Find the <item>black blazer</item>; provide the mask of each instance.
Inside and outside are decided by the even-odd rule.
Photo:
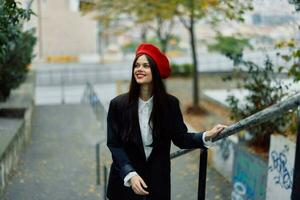
[[[170,200],[170,151],[171,139],[176,146],[184,149],[197,148],[205,148],[202,139],[202,133],[188,133],[187,128],[183,121],[182,114],[180,110],[178,98],[168,94],[168,102],[169,108],[166,133],[163,134],[168,137],[160,138],[155,144],[148,160],[146,160],[138,121],[132,121],[130,114],[131,109],[137,109],[137,105],[127,105],[128,93],[117,96],[111,100],[107,118],[107,145],[111,152],[113,161],[111,167],[107,191],[107,197],[111,200],[139,200],[144,199],[145,196],[136,195],[130,187],[124,186],[124,178],[130,171],[136,171],[143,179],[148,186],[147,190],[150,194],[146,196],[146,200]],[[134,129],[131,131],[136,131],[138,138],[138,144],[121,141],[121,136],[123,128],[127,123],[134,123]]]

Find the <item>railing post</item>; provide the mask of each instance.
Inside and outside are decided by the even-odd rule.
[[[198,200],[205,200],[206,184],[206,180],[207,162],[207,151],[205,148],[204,150],[200,150],[199,172],[198,189]]]
[[[97,143],[96,146],[96,169],[97,185],[101,185],[101,178],[100,169],[101,171],[100,166],[100,143]]]
[[[300,106],[298,106],[297,113],[297,133],[296,146],[295,159],[294,168],[293,185],[291,199],[294,200],[299,200],[300,198]]]
[[[104,200],[108,199],[106,198],[107,194],[106,192],[107,186],[107,182],[108,176],[107,178],[108,174],[107,175],[108,171],[107,168],[104,164],[103,168],[104,178],[104,185],[103,189],[104,188],[103,194],[103,198]]]

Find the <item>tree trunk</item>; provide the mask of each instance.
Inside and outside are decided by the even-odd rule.
[[[197,51],[196,41],[196,37],[194,31],[194,19],[193,10],[190,18],[190,25],[189,29],[190,39],[190,43],[192,52],[193,68],[194,69],[193,72],[193,107],[196,108],[200,105],[198,105],[199,98],[198,81],[198,73],[197,68],[198,64],[197,55],[196,49]],[[193,9],[193,7],[191,8]]]
[[[160,39],[161,49],[163,53],[166,53],[167,49],[168,41],[165,39]]]
[[[145,43],[147,42],[147,28],[146,27],[142,27],[141,38],[142,42]]]

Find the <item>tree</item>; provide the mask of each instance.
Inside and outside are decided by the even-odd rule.
[[[162,52],[166,52],[170,41],[172,37],[172,30],[175,22],[174,19],[176,12],[177,6],[176,1],[164,0],[157,1],[151,0],[135,0],[135,5],[132,7],[131,12],[137,23],[141,24],[145,24],[149,29],[154,31],[159,41]]]
[[[192,50],[192,57],[194,69],[193,70],[193,108],[197,110],[199,107],[198,103],[199,101],[198,76],[198,70],[197,45],[197,39],[195,33],[196,22],[204,18],[209,14],[213,21],[212,21],[215,25],[225,17],[231,20],[236,20],[243,21],[242,15],[244,14],[246,10],[252,10],[252,0],[228,0],[224,1],[218,0],[178,0],[178,4],[176,13],[182,23],[189,33],[191,50]]]
[[[126,16],[128,20],[133,20],[135,24],[140,25],[142,30],[141,33],[141,40],[146,43],[147,39],[147,33],[149,30],[153,30],[157,37],[159,41],[162,52],[166,52],[170,40],[172,36],[172,29],[174,25],[174,18],[177,4],[172,1],[168,0],[162,0],[158,1],[150,0],[133,0],[129,1],[107,0],[97,0],[95,8],[98,14],[97,18],[105,27],[109,27],[113,21],[118,21],[122,17]]]
[[[112,19],[116,20],[121,14],[126,14],[137,23],[142,23],[147,31],[149,26],[153,28],[153,22],[156,22],[155,31],[161,45],[162,50],[166,52],[168,43],[170,40],[172,27],[174,22],[174,17],[179,17],[180,20],[189,33],[191,50],[192,50],[193,70],[193,108],[199,108],[198,104],[199,100],[198,77],[198,73],[197,66],[198,68],[197,49],[197,39],[195,33],[195,26],[198,21],[210,15],[210,17],[215,25],[225,18],[232,20],[236,20],[243,21],[242,17],[246,10],[251,10],[252,8],[251,4],[253,0],[172,0],[162,0],[158,1],[154,0],[131,0],[133,1],[126,0],[122,1],[114,0],[99,0],[98,7],[101,17],[104,22],[112,21]],[[168,26],[170,28],[163,29]]]
[[[17,87],[25,80],[27,71],[28,71],[27,66],[31,61],[32,57],[33,49],[36,39],[34,36],[34,30],[25,31],[24,32],[22,28],[23,22],[30,19],[30,16],[34,13],[30,10],[26,10],[18,7],[18,3],[12,0],[5,0],[0,2],[0,58],[0,100],[5,100],[9,95],[11,90]]]

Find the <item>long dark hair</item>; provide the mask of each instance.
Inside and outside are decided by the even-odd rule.
[[[166,115],[168,103],[167,102],[167,93],[163,82],[161,78],[156,64],[152,58],[146,55],[145,55],[149,63],[152,74],[152,82],[153,86],[152,88],[153,102],[153,106],[149,121],[148,123],[152,130],[153,142],[152,146],[157,140],[161,136],[162,136],[165,131],[166,121]],[[134,68],[137,60],[139,56],[137,56],[134,60],[132,68],[132,73],[129,91],[128,96],[128,104],[134,107],[132,108],[130,114],[132,122],[138,122],[138,103],[140,92],[140,84],[137,83],[134,77]],[[138,136],[134,133],[133,129],[134,123],[128,123],[125,129],[123,136],[123,140],[128,141],[137,142]]]

